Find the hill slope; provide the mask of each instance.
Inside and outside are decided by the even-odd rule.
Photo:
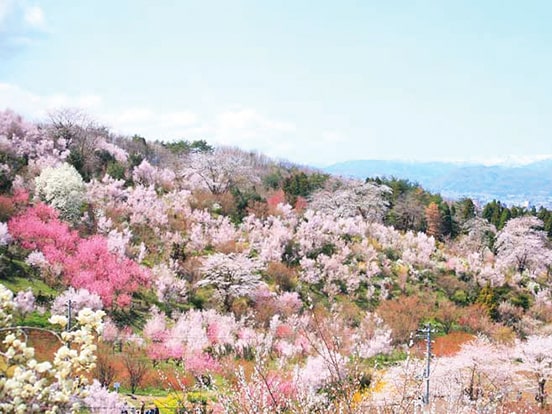
[[[539,205],[548,206],[552,205],[552,160],[545,160],[524,165],[501,165],[487,166],[479,164],[463,164],[448,162],[420,162],[369,160],[354,160],[335,164],[325,168],[326,172],[339,175],[360,178],[383,176],[409,179],[417,182],[431,191],[439,192],[444,196],[453,198],[470,197],[484,203],[494,199],[498,199],[509,204],[521,204],[527,202],[533,205]]]

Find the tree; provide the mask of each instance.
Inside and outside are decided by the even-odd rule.
[[[105,141],[104,138],[108,136],[108,132],[106,128],[98,124],[93,120],[84,112],[80,110],[67,108],[55,111],[49,114],[50,121],[46,128],[53,141],[57,141],[61,140],[67,143],[70,152],[67,158],[67,162],[75,167],[75,168],[87,182],[91,179],[101,163],[97,150],[100,143]]]
[[[545,388],[546,384],[552,377],[552,336],[542,336],[534,335],[528,337],[527,340],[518,342],[517,347],[517,354],[521,361],[520,371],[531,373],[536,381],[537,389],[535,399],[542,408],[546,403],[546,396]]]
[[[46,167],[35,180],[35,187],[37,196],[48,204],[60,211],[60,217],[69,221],[75,222],[81,217],[81,208],[85,199],[85,187],[82,178],[75,168],[67,163],[64,163],[57,167]]]
[[[442,223],[441,224],[441,232],[443,236],[447,236],[453,238],[455,238],[458,233],[458,224],[455,219],[455,208],[454,204],[449,205],[448,203],[444,202],[439,205],[439,210],[441,214]]]
[[[478,412],[484,412],[486,408],[491,407],[498,400],[507,398],[515,383],[515,376],[507,348],[493,343],[484,336],[478,336],[473,340],[462,345],[460,351],[455,355],[437,360],[433,380],[433,392],[438,395],[443,395],[449,406],[447,412],[463,412],[461,407],[471,407]]]
[[[95,376],[99,382],[103,387],[109,387],[113,381],[115,377],[116,370],[115,366],[112,362],[112,348],[107,350],[107,346],[103,345],[98,353],[97,357],[95,371],[94,369]]]
[[[192,141],[184,140],[178,140],[180,141],[162,143],[163,146],[173,153],[177,155],[185,155],[191,153],[211,153],[215,149],[204,140],[196,140]]]
[[[9,179],[13,179],[15,175],[21,167],[28,166],[31,171],[38,170],[48,166],[53,166],[65,160],[69,152],[67,149],[67,141],[64,139],[52,139],[44,128],[40,126],[26,121],[20,116],[9,110],[4,111],[0,111],[0,150],[1,154],[0,158],[7,168],[3,170],[4,180]],[[7,185],[6,181],[3,185]]]
[[[391,210],[388,215],[386,222],[400,230],[405,230],[421,231],[424,229],[425,215],[425,207],[417,191],[412,191],[401,195],[395,201]]]
[[[462,223],[461,230],[464,235],[460,242],[461,246],[465,249],[466,252],[479,252],[482,256],[487,251],[492,248],[496,233],[496,227],[483,218],[478,217],[474,217]]]
[[[299,197],[306,198],[314,191],[322,187],[329,177],[327,174],[315,173],[308,174],[303,171],[295,171],[288,177],[286,177],[283,183],[283,189],[286,195],[287,200],[291,205],[295,205]]]
[[[255,156],[232,148],[218,148],[211,152],[205,152],[191,153],[187,161],[188,167],[183,172],[184,176],[189,182],[194,183],[199,187],[205,187],[213,194],[217,195],[224,194],[234,187],[247,188],[259,182],[259,178],[256,169],[255,160]]]
[[[260,267],[259,263],[243,254],[228,254],[216,253],[206,258],[202,267],[203,279],[197,283],[197,287],[206,286],[213,286],[222,300],[225,310],[230,311],[233,299],[243,296],[250,296],[260,284],[260,276],[258,273]]]
[[[500,229],[501,216],[505,207],[500,201],[494,200],[491,202],[486,204],[482,212],[482,217],[484,218],[496,227]]]
[[[47,205],[39,203],[20,215],[12,218],[8,224],[11,234],[25,249],[38,250],[43,254],[56,276],[63,275],[64,282],[76,288],[83,288],[100,296],[105,307],[111,307],[115,302],[118,306],[125,307],[130,304],[131,295],[141,286],[147,286],[149,282],[149,273],[133,261],[110,251],[105,237],[98,235],[93,236],[87,239],[80,238],[76,232],[69,229],[67,224],[59,220],[57,212]]]
[[[457,202],[456,213],[458,220],[462,223],[466,221],[475,217],[475,211],[476,209],[472,199],[470,198],[463,198]]]
[[[350,181],[329,183],[324,189],[317,191],[311,195],[309,207],[314,210],[340,217],[353,217],[359,215],[364,219],[373,222],[381,222],[387,211],[389,204],[387,199],[390,191],[389,187],[369,182],[365,183]]]
[[[123,357],[123,363],[129,377],[129,384],[131,389],[131,393],[134,394],[141,383],[147,372],[148,368],[148,363],[138,351],[138,350],[133,348],[129,350],[127,349]]]
[[[439,210],[439,206],[433,202],[426,207],[425,211],[425,215],[427,224],[427,228],[426,233],[430,236],[434,236],[437,240],[441,235],[442,219],[441,214]]]
[[[416,296],[402,296],[395,299],[382,301],[376,312],[381,316],[383,320],[393,331],[393,343],[398,344],[408,342],[413,332],[417,330],[420,324],[429,313],[428,307],[421,299]]]
[[[115,305],[125,308],[130,305],[131,295],[141,287],[149,285],[150,277],[148,272],[133,261],[110,252],[105,238],[101,236],[94,236],[88,239],[81,239],[74,255],[68,256],[63,263],[66,280],[75,288],[84,288],[100,296],[105,307],[111,307]]]
[[[543,225],[542,221],[536,217],[528,216],[524,216],[509,220],[501,231],[496,235],[495,246],[499,262],[505,266],[511,266],[515,268],[517,272],[521,273],[526,270],[537,271],[541,271],[549,267],[552,263],[552,254],[546,234],[542,229]]]

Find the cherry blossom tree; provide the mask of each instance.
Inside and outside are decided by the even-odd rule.
[[[331,213],[338,217],[349,217],[360,215],[365,220],[381,222],[389,206],[387,197],[391,190],[389,187],[371,182],[364,183],[353,181],[330,181],[325,188],[312,194],[309,208],[325,213]]]
[[[243,296],[248,296],[252,294],[262,281],[259,274],[260,266],[258,262],[242,254],[228,254],[216,253],[207,257],[202,267],[203,279],[197,283],[197,287],[206,286],[213,286],[221,299],[225,309],[230,311],[233,299]]]
[[[100,414],[109,414],[122,412],[126,405],[126,404],[122,397],[116,392],[111,392],[98,381],[94,379],[86,388],[86,396],[83,400],[83,406],[87,408],[90,412]]]
[[[538,218],[531,216],[524,216],[509,220],[501,231],[496,235],[495,245],[498,261],[502,266],[515,268],[517,272],[521,273],[526,270],[537,272],[547,269],[552,263],[552,252],[546,234],[543,230],[543,222]]]
[[[256,158],[254,154],[249,154],[234,148],[219,147],[212,152],[203,152],[191,154],[188,159],[188,167],[184,169],[182,173],[184,178],[196,188],[203,187],[207,189],[213,194],[222,194],[228,191],[235,186],[245,186],[249,187],[259,182],[259,176],[256,170]]]
[[[5,223],[1,223],[0,221],[0,246],[6,246],[11,240],[11,235],[9,234],[9,230],[7,224]]]
[[[483,253],[489,250],[496,234],[496,227],[481,217],[473,217],[462,224],[462,231],[465,235],[460,240],[459,244],[463,247],[465,252],[471,252],[478,251]]]
[[[514,398],[515,392],[516,377],[512,364],[511,352],[507,347],[495,344],[483,336],[479,336],[473,340],[462,345],[460,351],[454,355],[436,360],[432,379],[433,395],[445,399],[450,408],[466,406],[476,407],[480,411],[490,409],[503,399]]]
[[[56,139],[52,139],[45,129],[34,124],[24,120],[21,116],[10,110],[0,111],[0,150],[8,154],[11,158],[9,161],[10,169],[20,167],[22,164],[21,159],[25,159],[32,172],[35,173],[48,166],[52,167],[57,165],[65,160],[69,154],[68,147],[68,141],[62,138]]]
[[[545,388],[547,383],[552,377],[552,336],[547,336],[533,335],[528,337],[525,341],[518,341],[517,346],[516,353],[521,360],[520,371],[529,373],[534,379],[533,385],[536,383],[536,389],[535,398],[541,407],[545,406],[547,395]]]
[[[94,310],[100,310],[104,307],[102,301],[99,295],[92,293],[86,289],[77,289],[70,287],[69,289],[63,292],[58,296],[56,298],[52,304],[51,312],[57,314],[66,314],[68,304],[71,300],[71,309],[76,313],[82,309],[87,308]]]
[[[35,311],[35,297],[31,289],[28,289],[24,291],[19,291],[13,299],[15,311],[22,317],[31,312]]]

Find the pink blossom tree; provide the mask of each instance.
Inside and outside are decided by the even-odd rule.
[[[74,255],[68,256],[63,264],[66,281],[76,288],[85,288],[94,293],[98,294],[107,308],[115,305],[126,308],[130,303],[132,293],[138,290],[139,286],[148,286],[150,278],[147,271],[128,258],[123,258],[109,251],[106,239],[100,236],[94,236],[88,239],[81,240]]]
[[[131,296],[140,286],[147,286],[149,282],[149,273],[131,260],[110,252],[107,241],[104,237],[97,235],[87,239],[80,238],[76,232],[71,230],[67,224],[59,220],[56,212],[50,207],[40,203],[33,207],[29,208],[22,214],[11,219],[8,224],[10,231],[23,247],[27,249],[40,251],[51,266],[55,265],[59,267],[66,283],[76,288],[85,288],[101,297],[104,306],[111,307],[115,302],[118,306],[125,307],[129,305]]]

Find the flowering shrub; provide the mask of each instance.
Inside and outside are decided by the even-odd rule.
[[[74,167],[66,163],[64,163],[57,167],[46,167],[35,180],[36,195],[41,199],[58,210],[62,218],[71,221],[76,221],[81,215],[80,209],[85,199],[85,187],[83,179]]]
[[[110,252],[107,240],[102,236],[97,235],[86,239],[80,238],[76,232],[71,230],[67,224],[59,220],[56,212],[50,207],[38,202],[36,206],[29,208],[22,214],[11,219],[8,225],[11,232],[24,248],[36,250],[42,253],[49,265],[57,268],[66,283],[76,288],[84,288],[98,295],[105,306],[110,307],[115,304],[124,308],[130,304],[131,294],[141,286],[147,286],[149,282],[149,273],[131,260],[118,254]]]
[[[43,413],[76,412],[81,405],[81,399],[87,395],[84,386],[88,383],[87,374],[94,366],[96,345],[94,344],[95,334],[101,333],[104,311],[81,310],[76,318],[78,325],[71,330],[62,332],[59,336],[61,344],[52,361],[39,362],[35,359],[34,350],[21,339],[21,331],[15,326],[11,325],[12,313],[16,306],[13,300],[13,294],[0,284],[0,329],[7,332],[4,338],[2,351],[0,355],[4,366],[0,380],[0,411],[8,413]],[[50,323],[65,328],[68,321],[64,316],[54,315],[50,319]]]

